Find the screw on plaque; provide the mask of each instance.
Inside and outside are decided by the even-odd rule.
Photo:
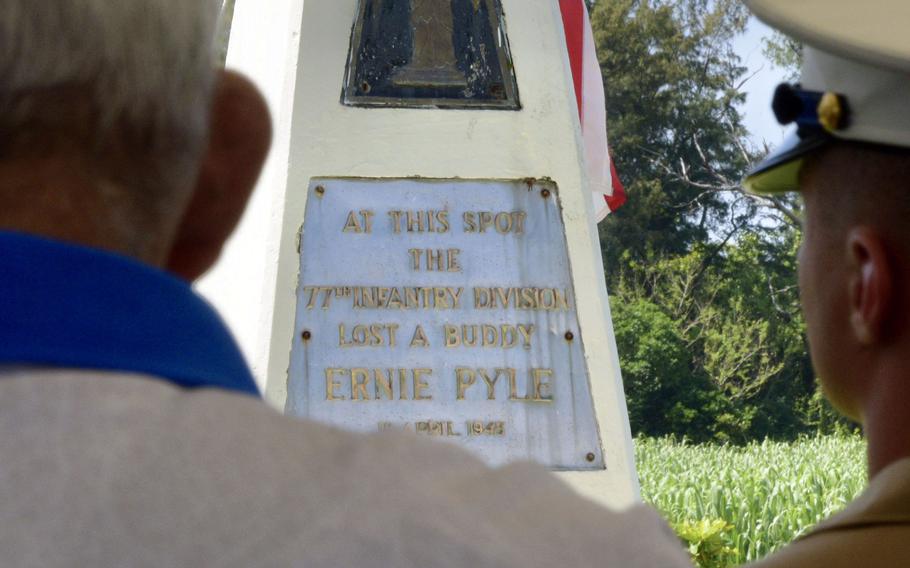
[[[309,330],[305,330],[300,334],[304,342],[308,341],[312,338],[312,334]]]
[[[541,195],[544,199],[548,199],[550,197],[551,193],[549,189],[542,189],[541,191]]]
[[[564,336],[567,341],[572,341],[574,340],[574,336],[573,332],[569,331],[567,331]]]
[[[371,86],[367,81],[363,81],[360,86],[361,91],[365,94],[368,94],[371,90]]]
[[[315,193],[320,197],[324,196],[325,190],[324,186],[320,185],[317,185],[315,189]]]
[[[586,456],[586,460],[589,462],[594,462],[596,458],[596,456],[593,452],[589,452]]]

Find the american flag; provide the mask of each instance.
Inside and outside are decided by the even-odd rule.
[[[626,195],[608,150],[607,139],[605,98],[602,75],[596,54],[592,29],[584,0],[559,0],[560,7],[583,137],[585,164],[590,189],[593,193],[595,216],[597,223],[626,202]]]

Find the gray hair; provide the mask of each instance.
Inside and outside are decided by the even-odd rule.
[[[200,150],[207,127],[214,70],[213,37],[220,4],[219,0],[0,0],[0,123],[5,129],[26,124],[43,110],[29,98],[32,93],[74,86],[86,90],[98,122],[93,126],[101,138],[109,134],[112,128],[124,126],[139,133],[146,151],[167,159]]]

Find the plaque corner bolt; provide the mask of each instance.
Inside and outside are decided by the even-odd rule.
[[[325,192],[325,187],[322,185],[317,185],[314,190],[316,194],[320,197],[324,196]]]
[[[574,339],[574,335],[572,331],[567,331],[564,336],[567,341],[573,341]]]
[[[547,199],[551,196],[551,192],[550,190],[545,188],[541,190],[541,194],[542,198]]]
[[[589,452],[586,456],[586,460],[589,462],[594,462],[596,458],[596,456],[593,452]]]
[[[309,341],[312,337],[312,333],[308,330],[303,330],[301,334],[301,339],[305,342]]]

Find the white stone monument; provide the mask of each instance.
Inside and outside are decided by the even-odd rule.
[[[517,460],[535,460],[557,471],[582,494],[617,507],[638,500],[638,484],[590,194],[586,184],[580,128],[558,3],[548,0],[237,0],[227,65],[248,73],[265,91],[274,116],[275,145],[251,209],[219,265],[201,285],[236,330],[271,403],[289,413],[359,431],[398,428],[463,446],[494,466]],[[261,306],[239,296],[241,287],[263,289]]]

